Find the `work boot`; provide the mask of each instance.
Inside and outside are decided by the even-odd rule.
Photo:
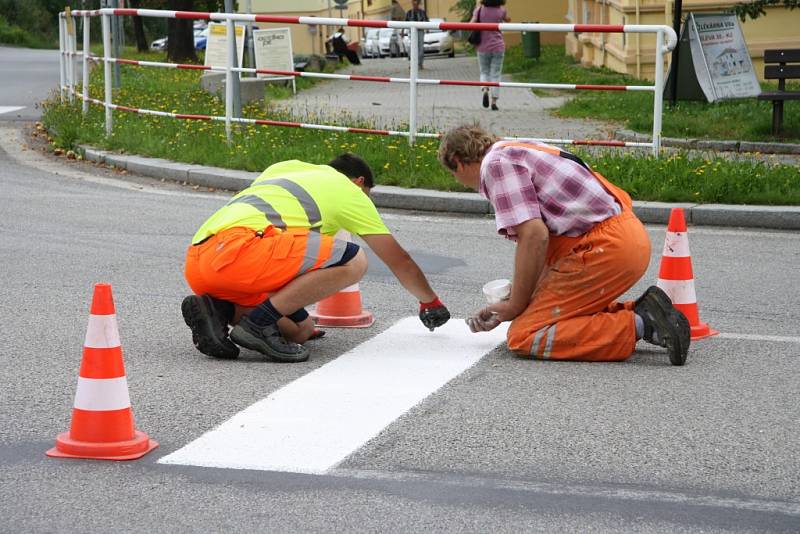
[[[684,365],[690,343],[690,325],[684,314],[675,308],[667,294],[657,286],[651,286],[645,292],[635,303],[634,312],[643,319],[644,327],[643,339],[650,343],[667,348],[670,361],[673,365],[678,366]]]
[[[190,295],[183,300],[181,308],[185,323],[191,328],[193,342],[196,348],[202,353],[216,358],[227,359],[236,359],[239,354],[239,348],[228,338],[228,317],[220,310],[223,306],[215,305],[215,299],[207,295],[200,296]]]
[[[305,361],[310,357],[307,349],[301,345],[286,340],[279,331],[276,324],[271,324],[264,326],[257,325],[250,320],[248,316],[243,316],[231,332],[231,339],[239,345],[259,352],[278,362],[300,362]]]

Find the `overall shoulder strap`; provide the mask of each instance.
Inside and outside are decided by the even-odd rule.
[[[554,147],[550,147],[515,141],[511,142],[505,142],[501,144],[501,146],[518,147],[534,150],[562,157],[570,160],[580,165],[587,170],[593,173],[590,167],[580,158],[574,154]]]

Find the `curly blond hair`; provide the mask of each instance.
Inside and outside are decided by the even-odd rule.
[[[456,158],[463,164],[477,163],[481,162],[484,156],[494,143],[500,140],[498,137],[476,125],[462,125],[451,130],[442,136],[438,152],[438,159],[443,166],[452,171],[456,170]]]

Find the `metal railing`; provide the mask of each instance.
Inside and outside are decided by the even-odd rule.
[[[419,85],[448,85],[534,89],[630,91],[650,91],[654,92],[652,143],[605,140],[546,139],[532,137],[527,138],[554,144],[611,146],[618,147],[651,147],[654,155],[658,155],[661,143],[664,77],[664,55],[674,48],[678,40],[673,29],[665,25],[597,25],[575,24],[426,22],[416,22],[308,17],[298,17],[137,9],[120,9],[106,8],[97,10],[65,11],[59,17],[60,69],[60,93],[62,99],[80,97],[83,102],[83,112],[87,114],[89,103],[105,106],[105,130],[109,136],[113,128],[113,110],[172,117],[179,119],[224,121],[229,141],[234,123],[258,124],[408,137],[409,143],[413,145],[417,137],[439,137],[437,133],[419,133],[417,126],[417,89]],[[404,29],[410,32],[410,70],[408,78],[366,76],[232,67],[235,47],[228,46],[225,66],[213,66],[130,60],[112,57],[110,25],[112,16],[137,16],[215,21],[226,23],[228,41],[234,39],[234,22],[254,22]],[[653,85],[602,85],[470,81],[419,78],[417,57],[420,53],[417,32],[431,29],[454,30],[553,32],[656,33],[655,81]],[[409,131],[395,131],[233,117],[233,75],[248,73],[370,82],[407,84],[409,88]],[[174,113],[128,107],[113,102],[111,67],[114,63],[147,67],[188,69],[224,72],[226,76],[225,91],[225,116]],[[90,61],[101,61],[104,65],[104,100],[93,99],[88,96]],[[90,20],[101,16],[103,57],[92,56],[90,52]],[[81,52],[77,51],[75,20],[78,16],[83,19],[83,43]],[[82,89],[78,92],[76,79],[78,57],[82,59]]]

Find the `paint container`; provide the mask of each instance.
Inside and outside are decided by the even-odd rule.
[[[510,297],[511,287],[511,282],[506,279],[497,279],[499,280],[494,280],[487,283],[483,286],[483,292],[489,304],[495,304],[507,299]]]

